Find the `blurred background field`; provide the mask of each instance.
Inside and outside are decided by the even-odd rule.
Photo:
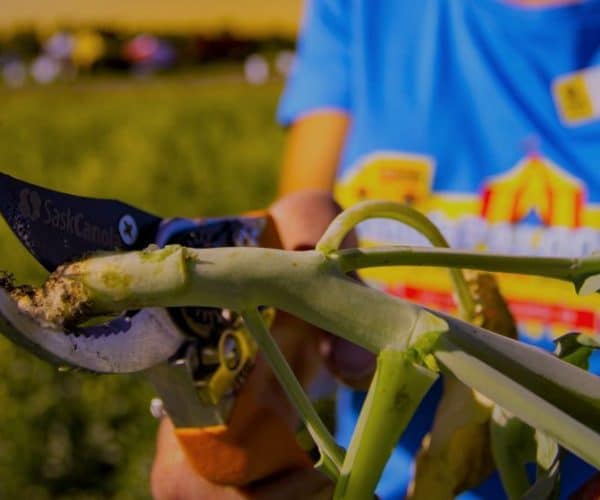
[[[44,86],[28,84],[18,90],[0,86],[0,168],[3,172],[53,188],[89,196],[118,198],[158,214],[191,216],[236,213],[265,206],[274,197],[283,133],[275,123],[274,116],[281,79],[258,86],[245,83],[241,66],[223,64],[204,71],[191,71],[144,79],[106,75]],[[0,337],[0,498],[57,499],[84,499],[104,498],[133,499],[150,497],[148,475],[153,452],[156,423],[147,410],[153,390],[142,380],[133,376],[97,376],[81,373],[61,373]],[[2,224],[0,228],[0,268],[13,270],[19,281],[39,282],[45,274]]]
[[[4,0],[0,9],[0,170],[33,183],[86,196],[117,198],[164,216],[225,215],[264,207],[274,198],[283,136],[274,119],[278,94],[293,63],[294,38],[302,0],[228,0],[222,3],[199,0],[81,2],[74,0]],[[63,373],[17,348],[0,336],[0,499],[149,499],[149,473],[157,424],[147,410],[154,391],[137,376],[97,376],[81,373]],[[0,221],[0,268],[12,271],[20,282],[40,283],[45,274]]]
[[[295,32],[303,1],[299,0],[226,0],[216,2],[212,0],[174,0],[167,2],[160,0],[104,0],[100,2],[88,2],[84,4],[79,0],[3,0],[0,21],[0,29],[5,28],[13,29],[29,24],[33,24],[44,29],[53,28],[60,24],[82,25],[87,24],[138,31],[147,30],[164,33],[201,31],[214,33],[224,28],[239,33],[258,35],[269,35],[274,33],[287,34]]]

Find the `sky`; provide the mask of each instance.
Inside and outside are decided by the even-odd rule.
[[[238,32],[257,35],[275,33],[292,34],[296,32],[302,9],[302,0],[104,0],[0,0],[0,30],[9,30],[21,27],[34,25],[40,28],[51,28],[57,24],[90,24],[138,30],[169,31],[197,31],[201,30],[218,31],[225,28]]]

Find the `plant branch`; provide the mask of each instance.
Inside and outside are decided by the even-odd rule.
[[[452,336],[440,335],[434,354],[439,363],[465,384],[480,392],[531,426],[541,430],[553,437],[563,446],[596,467],[600,467],[600,456],[597,451],[600,447],[600,435],[598,431],[599,403],[597,399],[590,401],[585,405],[588,412],[587,418],[575,418],[570,412],[580,404],[585,403],[583,394],[571,400],[571,404],[558,405],[552,400],[557,398],[550,392],[554,389],[561,393],[561,388],[553,384],[544,388],[535,380],[529,381],[530,387],[524,379],[524,374],[506,373],[483,361],[468,351],[463,350],[464,344],[455,344]],[[598,390],[598,379],[580,370],[574,373],[589,375],[588,381],[592,380]],[[497,365],[508,369],[510,361],[499,359]],[[534,368],[537,364],[536,360],[532,357],[529,362]],[[561,369],[571,368],[578,370],[565,363]],[[567,385],[568,381],[564,380],[563,384]],[[505,357],[498,353],[499,358]],[[500,336],[487,334],[494,337]]]
[[[218,307],[241,311],[269,305],[288,312],[332,333],[343,337],[375,353],[386,347],[404,351],[423,334],[432,331],[444,331],[447,327],[445,321],[415,305],[364,286],[340,272],[336,263],[316,251],[296,252],[249,247],[243,248],[190,249],[174,246],[157,250],[95,256],[71,265],[63,270],[63,278],[78,281],[83,285],[86,301],[83,305],[90,316],[152,306],[173,307],[196,306]]]
[[[432,351],[438,362],[464,382],[534,426],[546,431],[563,445],[598,466],[600,442],[600,379],[539,350],[477,328],[454,318],[432,312],[357,283],[341,272],[335,258],[328,258],[316,251],[296,252],[251,248],[188,249],[176,246],[159,250],[95,256],[65,267],[59,279],[72,280],[81,285],[83,302],[74,308],[95,315],[149,307],[207,306],[247,311],[269,304],[377,353],[385,349],[409,352],[412,347],[422,349],[421,360]],[[95,339],[77,338],[78,348],[74,353],[72,342],[58,331],[42,330],[31,333],[36,324],[15,303],[2,300],[0,304],[3,322],[14,330],[13,338],[19,335],[59,358],[68,356],[71,364],[87,367],[81,352],[93,352],[84,346]],[[119,352],[123,362],[138,355],[137,346],[144,345],[147,350],[151,344],[143,342],[146,333],[141,332],[138,341],[127,344],[106,336],[101,347],[111,353]],[[432,332],[440,332],[434,345],[420,344]],[[53,337],[64,338],[64,342],[56,343]]]
[[[495,254],[473,251],[463,251],[446,248],[432,247],[406,246],[397,245],[359,249],[339,250],[333,258],[337,260],[344,273],[359,269],[373,267],[384,267],[397,265],[406,266],[423,266],[460,268],[496,272],[516,273],[520,274],[541,276],[569,281],[573,282],[578,275],[577,270],[579,259],[548,257],[536,257]],[[596,271],[600,272],[600,263]]]
[[[313,439],[317,445],[321,454],[325,456],[320,462],[324,467],[326,472],[332,479],[337,480],[344,457],[344,451],[337,444],[320,418],[313,406],[267,328],[262,317],[256,309],[250,309],[242,312],[243,319],[250,332],[259,346],[277,378],[300,415]]]
[[[379,218],[389,218],[408,225],[426,237],[434,247],[448,248],[449,246],[445,238],[436,226],[424,215],[418,211],[408,206],[393,202],[379,201],[367,201],[354,206],[339,214],[330,225],[316,246],[316,250],[327,256],[331,256],[338,251],[345,236],[358,224],[368,219]],[[462,317],[469,322],[476,315],[476,306],[468,285],[461,271],[457,269],[451,269],[450,273],[458,299]]]
[[[490,431],[492,452],[505,492],[510,500],[520,499],[531,486],[525,467],[526,463],[535,461],[535,430],[518,418],[507,412],[495,404],[490,422]]]
[[[372,498],[383,470],[393,450],[421,401],[437,378],[437,373],[412,363],[404,353],[385,349],[377,357],[377,367],[370,387],[359,416],[334,494],[334,499],[357,500]]]

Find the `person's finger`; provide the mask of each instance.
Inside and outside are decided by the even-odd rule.
[[[350,342],[343,338],[327,334],[322,336],[320,344],[321,355],[324,360],[327,367],[335,376],[345,384],[355,389],[364,390],[368,389],[373,374],[376,366],[376,358],[374,354],[359,346]]]
[[[270,477],[253,485],[245,491],[252,500],[278,500],[282,499],[291,500],[324,500],[332,498],[334,486],[332,482],[328,478],[318,471],[314,469],[304,469],[287,472],[274,477]]]
[[[283,197],[272,205],[269,210],[277,227],[283,247],[290,250],[306,250],[314,247],[333,219],[340,213],[341,209],[328,191],[301,191]],[[339,379],[355,388],[363,389],[368,387],[375,365],[375,357],[365,350],[341,338],[335,337],[321,331],[320,353],[327,366]],[[356,236],[353,231],[347,236],[342,246],[357,246]]]
[[[244,500],[248,498],[247,494],[231,487],[215,485],[209,482],[195,471],[187,459],[175,435],[173,426],[169,418],[163,418],[158,431],[156,451],[151,473],[151,489],[153,498],[157,500]]]
[[[339,206],[333,199],[330,193],[323,191],[300,191],[281,198],[272,204],[269,211],[275,223],[284,249],[291,250],[312,250],[330,223],[341,210]]]
[[[237,396],[233,410],[226,427],[203,429],[178,429],[176,434],[185,452],[187,460],[192,464],[196,472],[213,483],[243,486],[263,477],[267,477],[291,468],[311,467],[310,458],[298,445],[294,436],[298,423],[298,416],[296,412],[263,356],[259,354],[256,363]],[[273,334],[301,383],[307,384],[313,378],[322,362],[318,353],[318,337],[313,326],[284,313],[279,313],[273,326]]]

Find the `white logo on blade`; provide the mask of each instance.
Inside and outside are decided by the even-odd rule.
[[[136,242],[138,235],[138,230],[137,225],[135,221],[131,215],[126,214],[121,217],[118,224],[119,232],[122,241],[127,245],[132,245]]]
[[[24,188],[19,194],[19,201],[18,208],[22,215],[30,220],[35,221],[39,219],[41,214],[42,201],[38,193],[27,188]]]

